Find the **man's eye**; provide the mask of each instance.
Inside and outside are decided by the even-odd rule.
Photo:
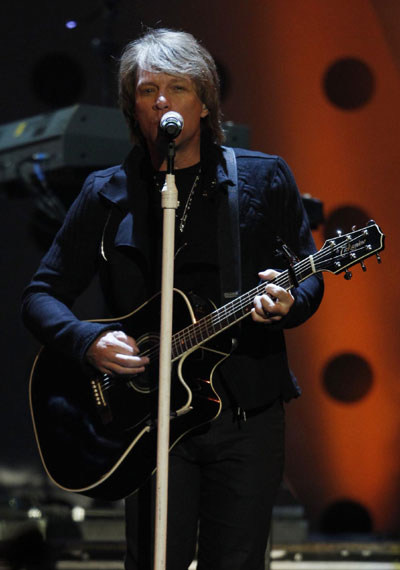
[[[140,93],[143,94],[149,94],[154,93],[155,89],[154,87],[143,87],[140,89]]]

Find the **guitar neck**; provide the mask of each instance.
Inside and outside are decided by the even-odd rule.
[[[266,283],[264,282],[251,290],[229,302],[211,313],[173,335],[172,340],[172,357],[174,361],[188,351],[199,346],[208,340],[222,332],[251,313],[255,296],[264,293]],[[313,256],[310,256],[294,265],[290,270],[285,270],[271,282],[287,290],[306,279],[317,271],[315,267]]]
[[[303,259],[278,275],[272,282],[282,288],[288,290],[302,282],[312,275],[323,271],[327,271],[336,274],[346,271],[346,279],[352,278],[348,268],[360,262],[365,271],[363,260],[375,254],[380,263],[378,252],[384,248],[384,234],[372,219],[366,227],[356,230],[344,235],[340,233],[337,237],[328,239],[319,251]],[[188,351],[197,347],[242,319],[252,311],[254,297],[264,293],[266,283],[262,282],[254,289],[233,300],[172,336],[172,358],[176,359]]]

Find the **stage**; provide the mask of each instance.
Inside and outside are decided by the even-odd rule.
[[[73,507],[67,504],[60,502],[27,509],[3,508],[0,512],[0,570],[20,569],[33,570],[123,570],[124,545],[124,516],[122,503],[112,507],[102,506],[87,508],[78,505]],[[307,522],[302,515],[301,509],[297,508],[278,507],[274,512],[270,549],[266,558],[265,570],[387,570],[400,568],[400,543],[370,534],[338,536],[316,535],[309,531]],[[195,559],[188,570],[196,570],[197,564]]]

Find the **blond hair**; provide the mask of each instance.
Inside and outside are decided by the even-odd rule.
[[[141,133],[135,118],[135,94],[138,70],[140,69],[156,73],[165,73],[176,76],[187,76],[193,81],[198,97],[207,108],[209,113],[202,121],[202,131],[208,134],[213,142],[222,143],[224,138],[221,122],[221,115],[219,89],[219,79],[214,60],[208,51],[190,34],[186,32],[167,29],[155,29],[147,31],[142,37],[129,43],[124,50],[120,59],[119,74],[119,103],[128,123],[132,135],[136,142],[141,142]]]

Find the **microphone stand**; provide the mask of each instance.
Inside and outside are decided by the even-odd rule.
[[[155,517],[154,570],[164,570],[166,566],[166,550],[168,495],[168,479],[170,415],[171,369],[172,337],[172,324],[174,265],[175,217],[176,210],[179,204],[174,172],[175,142],[171,140],[168,146],[166,179],[161,194],[161,204],[163,211],[163,236],[162,267],[161,306],[159,382],[157,440],[156,502]]]

